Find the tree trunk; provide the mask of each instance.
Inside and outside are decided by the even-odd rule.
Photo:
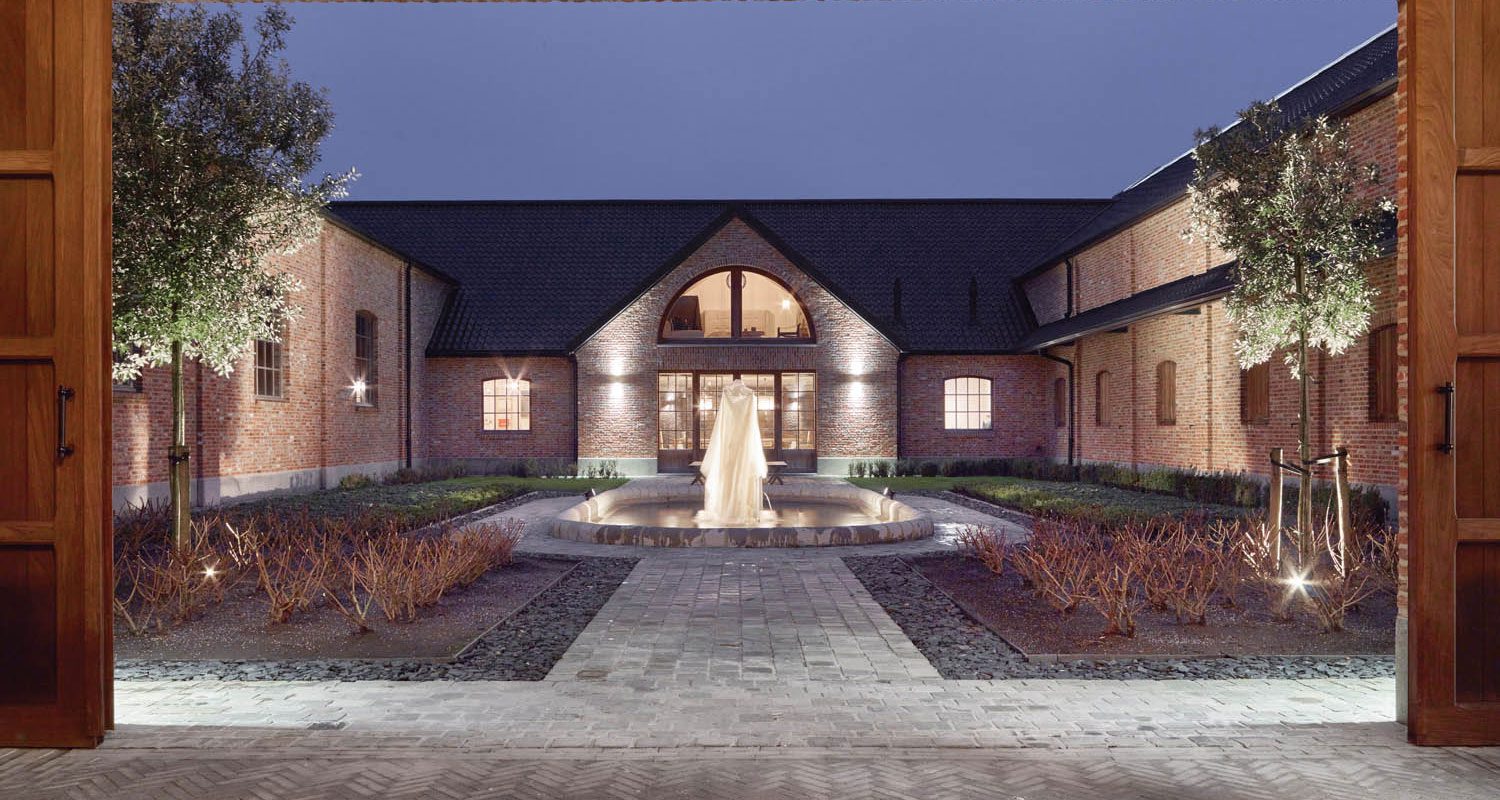
[[[1312,496],[1310,426],[1310,373],[1308,361],[1308,337],[1305,321],[1299,321],[1299,336],[1297,356],[1300,400],[1299,419],[1299,457],[1303,470],[1299,475],[1299,489],[1297,509],[1297,566],[1300,574],[1305,570],[1312,528]],[[1299,297],[1305,297],[1305,266],[1299,259],[1296,272],[1297,292]]]
[[[179,548],[187,546],[191,541],[189,450],[185,442],[186,419],[183,380],[183,359],[181,342],[173,342],[171,359],[173,438],[168,455],[170,468],[169,485],[172,542]]]

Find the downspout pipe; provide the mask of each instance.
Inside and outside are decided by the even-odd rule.
[[[1036,354],[1049,360],[1062,364],[1067,368],[1068,376],[1068,431],[1067,464],[1076,474],[1075,452],[1076,448],[1076,376],[1075,364],[1069,359],[1039,351]]]
[[[1064,318],[1071,318],[1074,314],[1074,264],[1071,258],[1064,259],[1066,285],[1065,290],[1066,306]]]
[[[412,299],[413,295],[412,276],[413,263],[409,260],[405,262],[404,279],[404,314],[405,340],[404,367],[404,426],[405,430],[404,441],[404,466],[408,469],[412,469],[414,465],[412,422],[414,417],[412,406],[412,368],[413,364],[412,351],[413,344],[412,313]]]

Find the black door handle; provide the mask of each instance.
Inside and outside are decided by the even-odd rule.
[[[74,451],[73,447],[68,444],[67,431],[67,403],[74,395],[74,390],[65,386],[59,386],[57,393],[57,454],[59,459],[63,459],[71,455]]]
[[[1454,436],[1455,414],[1455,400],[1456,390],[1453,382],[1448,382],[1438,388],[1438,392],[1444,395],[1444,429],[1443,440],[1438,449],[1444,453],[1451,453],[1455,450]]]

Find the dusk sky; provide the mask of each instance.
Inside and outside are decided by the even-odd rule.
[[[1065,197],[1110,195],[1191,147],[1194,128],[1226,123],[1250,100],[1270,97],[1393,24],[1395,0],[1259,2],[974,2],[542,4],[296,4],[288,57],[298,78],[328,89],[338,126],[324,148],[326,170],[359,169],[353,199],[782,198],[847,197]]]

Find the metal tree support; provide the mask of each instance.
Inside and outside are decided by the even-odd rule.
[[[1314,467],[1334,463],[1335,502],[1340,552],[1342,556],[1352,531],[1351,491],[1349,477],[1349,454],[1347,448],[1338,447],[1333,453],[1305,460],[1301,466],[1283,462],[1283,448],[1271,448],[1270,453],[1271,476],[1268,515],[1268,523],[1273,529],[1280,530],[1283,513],[1282,502],[1283,482],[1283,471],[1289,471],[1300,475],[1311,476]],[[1306,498],[1299,498],[1299,507]]]

